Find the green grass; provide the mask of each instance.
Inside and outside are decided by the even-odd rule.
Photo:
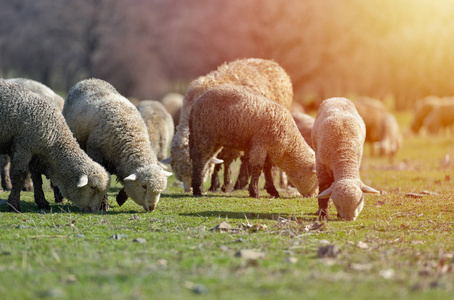
[[[382,195],[366,196],[364,210],[355,222],[338,221],[333,205],[330,219],[321,230],[309,230],[316,220],[317,200],[286,195],[281,189],[282,199],[272,199],[262,190],[260,199],[249,198],[246,190],[228,194],[210,193],[199,199],[183,193],[172,175],[155,213],[148,213],[130,200],[120,208],[114,200],[120,186],[115,184],[108,195],[112,210],[102,214],[82,213],[71,204],[51,204],[51,211],[39,211],[33,201],[32,193],[22,192],[22,214],[8,213],[6,205],[0,206],[0,293],[2,299],[270,299],[389,299],[449,299],[454,292],[454,239],[452,235],[454,227],[454,176],[452,167],[441,167],[440,160],[453,149],[453,136],[415,137],[405,133],[404,146],[394,161],[370,157],[366,146],[361,173],[364,183],[386,192]],[[334,258],[317,258],[318,248],[326,245],[335,245],[342,251]],[[249,260],[235,255],[244,248],[264,253],[264,258]],[[239,231],[219,233],[209,230],[224,221]],[[406,197],[408,192],[419,193],[424,190],[436,193],[419,198]],[[406,113],[398,116],[404,131],[410,119]],[[267,225],[259,231],[245,229],[242,224]],[[52,193],[46,184],[46,197],[52,200]],[[132,242],[137,238],[146,239],[145,243]],[[6,200],[9,192],[4,192],[0,198]],[[111,239],[114,234],[121,235],[121,239]]]

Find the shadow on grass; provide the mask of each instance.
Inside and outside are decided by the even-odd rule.
[[[229,219],[248,219],[248,221],[252,222],[255,220],[265,219],[268,220],[273,220],[277,221],[280,217],[286,219],[303,221],[312,222],[317,220],[317,214],[313,213],[302,214],[297,216],[293,214],[281,213],[266,213],[244,212],[220,211],[202,211],[204,212],[190,213],[181,213],[180,216],[201,217],[219,217],[223,218],[226,217]]]

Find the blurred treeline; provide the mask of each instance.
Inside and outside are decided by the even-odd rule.
[[[248,57],[274,59],[286,69],[293,81],[296,100],[308,105],[332,96],[353,96],[366,95],[378,98],[393,97],[397,109],[409,108],[417,100],[429,95],[447,96],[454,95],[454,43],[454,0],[223,0],[0,0],[0,77],[28,77],[39,81],[61,92],[66,92],[79,80],[90,77],[102,78],[115,86],[123,95],[143,99],[159,99],[165,92],[174,91],[183,93],[191,80],[212,70],[225,61]]]

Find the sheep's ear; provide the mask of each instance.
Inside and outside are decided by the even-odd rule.
[[[211,163],[216,164],[220,164],[224,162],[222,159],[219,159],[215,157],[214,157],[212,158],[211,159]]]
[[[116,197],[116,200],[118,204],[120,207],[127,201],[128,197],[128,196],[125,191],[123,187],[119,192]]]
[[[331,185],[330,187],[315,197],[320,199],[329,198],[331,196],[333,188],[332,187]]]
[[[77,182],[77,187],[80,188],[86,186],[88,183],[88,176],[84,174],[79,178],[78,184]]]
[[[174,173],[170,172],[163,170],[164,175],[168,177],[169,177]]]
[[[361,189],[363,192],[364,193],[379,194],[380,194],[380,191],[378,191],[364,184],[363,184]]]
[[[168,168],[168,166],[163,163],[159,161],[157,163],[158,167],[159,165],[162,169],[167,170]]]
[[[138,174],[134,173],[130,175],[123,179],[126,181],[133,181],[137,180],[137,175]]]
[[[166,158],[160,161],[161,163],[166,164],[171,164],[171,159],[172,161],[171,157],[167,157],[169,158]]]

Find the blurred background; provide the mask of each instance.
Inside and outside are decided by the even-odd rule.
[[[189,83],[198,76],[204,75],[226,61],[249,57],[273,59],[286,69],[294,83],[295,101],[302,103],[307,109],[315,108],[323,99],[333,96],[355,97],[365,95],[381,99],[391,99],[396,110],[410,109],[417,100],[429,95],[454,96],[454,0],[259,0],[231,0],[227,1],[205,0],[42,0],[38,1],[20,0],[0,0],[0,77],[26,77],[42,82],[63,95],[78,81],[91,77],[101,78],[113,84],[123,96],[144,99],[159,99],[168,92],[179,92],[184,94]]]

